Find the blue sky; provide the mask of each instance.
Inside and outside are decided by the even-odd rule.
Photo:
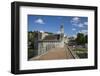
[[[64,27],[64,34],[68,36],[73,36],[77,34],[78,32],[87,33],[87,28],[88,30],[87,26],[88,28],[88,17],[84,17],[72,16],[52,16],[48,15],[50,16],[44,15],[28,15],[28,31],[37,31],[48,32],[59,33],[60,31],[60,27],[62,23]]]

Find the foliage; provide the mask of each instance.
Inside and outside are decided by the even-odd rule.
[[[36,55],[35,50],[37,50],[34,46],[34,42],[37,35],[37,33],[35,32],[29,31],[28,34],[28,59],[29,59],[34,56]]]
[[[29,32],[28,33],[28,47],[32,49],[34,49],[34,42],[36,33],[31,31]]]
[[[77,54],[79,58],[87,58],[88,56],[88,54],[86,53],[75,53]]]
[[[85,39],[85,43],[88,43],[88,36],[86,34]]]
[[[87,35],[85,35],[82,33],[78,33],[77,36],[76,40],[77,44],[83,44],[87,43]]]
[[[85,48],[77,48],[73,50],[77,51],[87,51],[87,49]]]
[[[74,49],[74,50],[80,59],[81,58],[87,58],[88,57],[88,53],[86,48],[78,48]]]

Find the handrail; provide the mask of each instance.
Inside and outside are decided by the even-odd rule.
[[[75,59],[79,59],[79,58],[74,51],[71,50],[70,47],[67,46],[67,47],[69,51],[73,57]]]

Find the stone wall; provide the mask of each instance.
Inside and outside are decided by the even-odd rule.
[[[64,42],[60,41],[43,41],[45,42],[41,41],[43,42],[38,42],[38,55],[44,54],[45,53],[49,51],[50,49],[60,47],[64,47]]]

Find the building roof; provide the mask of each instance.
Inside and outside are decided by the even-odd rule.
[[[46,36],[43,40],[51,40],[49,41],[54,40],[59,40],[60,39],[60,35],[58,34],[54,34],[56,35],[50,35]]]

